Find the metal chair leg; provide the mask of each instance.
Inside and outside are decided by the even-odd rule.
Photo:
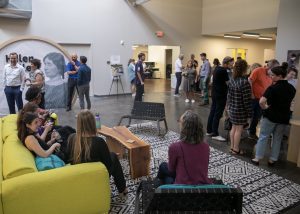
[[[158,120],[157,122],[158,134],[159,136],[160,134],[160,121]]]
[[[168,127],[166,119],[164,119],[165,128],[166,130],[166,134],[168,131]]]

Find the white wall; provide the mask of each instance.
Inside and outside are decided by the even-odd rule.
[[[286,61],[287,59],[287,51],[290,50],[300,50],[300,41],[299,37],[300,33],[300,1],[298,0],[281,0],[280,2],[280,6],[278,20],[277,38],[276,45],[276,58],[280,61]]]
[[[200,52],[206,52],[207,56],[212,63],[213,58],[219,58],[220,62],[226,55],[227,48],[238,48],[247,49],[247,60],[249,64],[256,63],[264,63],[264,49],[275,49],[275,41],[266,41],[250,39],[234,39],[219,37],[212,37],[206,36],[198,40],[194,47],[199,47]]]
[[[133,57],[131,57],[137,61],[138,59],[138,54],[140,53],[144,53],[145,55],[145,61],[148,61],[148,45],[142,45],[144,46],[139,46],[134,49],[133,52]]]
[[[211,34],[251,30],[269,28],[275,28],[277,25],[277,19],[279,4],[279,0],[203,0],[202,29],[202,34]]]
[[[109,71],[109,67],[106,63],[109,59],[111,55],[120,55],[122,63],[126,69],[128,60],[133,54],[132,45],[137,44],[145,44],[171,46],[180,46],[183,53],[188,57],[191,53],[195,53],[198,59],[201,52],[207,52],[210,59],[217,57],[222,58],[225,56],[227,47],[240,47],[249,49],[249,55],[253,55],[252,61],[259,61],[263,60],[263,50],[274,46],[272,42],[262,42],[254,40],[248,41],[225,40],[220,37],[205,37],[201,36],[202,0],[152,0],[142,5],[135,8],[130,5],[124,0],[94,0],[84,1],[66,0],[62,1],[58,0],[32,0],[33,15],[31,21],[4,19],[0,19],[0,42],[3,42],[14,37],[21,35],[35,35],[51,39],[59,43],[86,44],[91,44],[90,50],[92,54],[93,62],[91,66],[94,72],[93,76],[94,80],[97,84],[94,84],[94,95],[103,95],[108,94],[111,81],[111,74]],[[156,30],[161,30],[165,32],[164,38],[157,38],[155,34]],[[127,92],[131,90],[125,73],[123,81]],[[122,39],[125,43],[123,46],[119,44]],[[116,92],[115,88],[112,93]]]
[[[276,58],[281,62],[287,60],[287,50],[300,50],[300,38],[299,40],[300,30],[299,26],[300,20],[300,12],[299,14],[300,6],[300,0],[280,0],[280,7],[278,21],[278,32],[276,46]],[[296,101],[294,109],[294,117],[300,120],[300,93],[299,95],[300,88],[300,84],[298,84],[297,87]],[[299,74],[298,77],[299,79]]]

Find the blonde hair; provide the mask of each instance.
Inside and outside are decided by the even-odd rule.
[[[95,120],[95,116],[88,110],[83,110],[78,114],[77,119],[77,133],[69,137],[69,143],[71,143],[72,152],[71,153],[71,162],[74,164],[78,164],[90,160],[90,154],[91,144],[92,140],[91,137],[96,136],[97,132]]]

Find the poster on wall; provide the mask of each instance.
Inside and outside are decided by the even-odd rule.
[[[3,99],[0,99],[0,114],[8,114],[8,105],[5,96],[4,92],[3,77],[3,70],[5,65],[9,63],[9,53],[16,52],[18,55],[18,63],[25,68],[26,78],[29,76],[29,72],[31,72],[30,60],[34,58],[41,60],[41,69],[44,73],[45,79],[45,109],[66,108],[67,94],[67,76],[65,72],[66,66],[68,59],[67,53],[58,45],[47,40],[32,38],[24,38],[22,39],[14,40],[14,41],[5,43],[1,47],[0,43],[0,80],[2,84],[0,84],[0,97]],[[26,86],[23,95],[23,99],[28,88]],[[24,103],[28,102],[24,100]]]
[[[287,60],[289,67],[296,67],[298,71],[300,67],[300,50],[288,50],[287,56]]]

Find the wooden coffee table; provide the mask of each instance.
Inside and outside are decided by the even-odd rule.
[[[130,169],[130,174],[133,179],[143,176],[148,176],[150,171],[150,160],[151,156],[150,151],[150,145],[146,143],[140,139],[131,132],[124,126],[116,126],[112,128],[107,127],[102,124],[101,129],[97,129],[98,133],[105,136],[108,139],[106,140],[109,150],[112,152],[118,153],[120,158],[124,158],[127,150],[128,150],[128,154]]]

